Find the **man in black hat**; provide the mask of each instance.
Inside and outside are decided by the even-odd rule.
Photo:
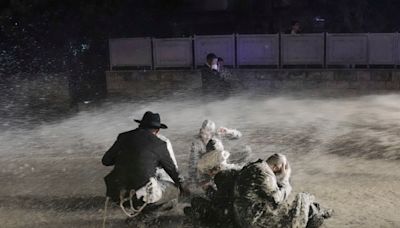
[[[166,125],[161,123],[159,114],[147,111],[141,120],[134,120],[139,123],[139,127],[133,130],[119,134],[118,138],[109,150],[105,154],[102,159],[103,166],[114,166],[114,169],[104,178],[107,189],[106,195],[114,201],[118,202],[124,198],[128,197],[128,193],[135,192],[135,200],[150,204],[155,204],[164,203],[163,195],[166,188],[159,186],[161,185],[156,179],[156,169],[160,168],[164,169],[174,182],[175,187],[182,193],[187,193],[182,186],[182,182],[175,164],[168,151],[166,142],[157,137],[157,135],[160,129],[167,129]]]

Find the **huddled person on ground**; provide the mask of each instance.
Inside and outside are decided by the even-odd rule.
[[[224,170],[214,176],[214,180],[216,188],[214,192],[208,194],[206,198],[197,197],[192,200],[191,207],[185,208],[185,213],[190,216],[196,221],[207,222],[214,224],[222,224],[226,227],[280,227],[313,228],[320,227],[326,219],[332,215],[332,210],[322,209],[316,201],[314,196],[308,193],[300,193],[296,195],[295,199],[291,204],[287,201],[292,189],[290,183],[291,169],[289,163],[284,155],[280,154],[274,154],[266,160],[259,160],[249,163],[240,170]]]

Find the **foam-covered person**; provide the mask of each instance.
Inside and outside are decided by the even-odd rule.
[[[212,138],[217,138],[221,140],[232,140],[240,138],[243,134],[241,132],[235,129],[231,129],[224,127],[216,128],[216,124],[210,120],[204,120],[199,131],[191,145],[189,159],[189,178],[188,182],[193,185],[197,185],[201,182],[198,171],[198,162],[201,157],[206,153],[206,146]],[[234,156],[239,157],[238,161],[247,159],[250,153],[250,148],[248,148],[247,151],[239,155]]]
[[[259,160],[248,164],[242,168],[236,178],[234,186],[235,191],[233,208],[235,219],[240,227],[260,227],[264,228],[271,227],[282,227],[313,228],[320,227],[325,219],[332,215],[332,210],[328,210],[322,209],[316,201],[314,196],[309,193],[301,193],[297,194],[294,201],[290,204],[287,200],[292,190],[290,182],[291,170],[289,163],[285,155],[281,154],[274,154],[266,160]]]

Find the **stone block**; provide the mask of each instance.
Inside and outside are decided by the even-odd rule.
[[[319,89],[326,88],[326,83],[322,81],[318,81],[314,80],[313,81],[309,80],[311,81],[303,81],[303,88],[308,89]]]
[[[326,72],[322,72],[322,80],[327,81],[334,81],[334,72],[332,71],[324,71]]]
[[[394,71],[392,71],[392,81],[400,82],[400,71],[396,70]]]
[[[304,80],[306,76],[306,72],[302,71],[284,71],[281,73],[285,81],[286,80]]]
[[[366,90],[370,88],[369,84],[371,83],[368,81],[359,81],[358,84],[358,89],[362,90]]]
[[[284,82],[280,80],[275,80],[271,81],[270,87],[273,89],[282,89],[284,84]]]
[[[349,82],[347,81],[336,81],[335,86],[336,89],[349,89],[350,85],[349,87]]]
[[[363,71],[358,71],[357,74],[358,81],[369,81],[370,79],[370,71],[369,71],[361,70]]]
[[[336,81],[326,81],[325,83],[325,87],[328,89],[335,89],[336,87]]]
[[[359,84],[363,81],[350,81],[349,83],[349,87],[347,88],[352,89],[358,89],[362,86]]]
[[[346,70],[339,70],[334,72],[334,80],[337,81],[355,81],[357,80],[357,76],[355,72],[354,71]]]
[[[302,89],[303,87],[303,81],[297,80],[285,80],[283,81],[282,82],[282,86],[281,84],[282,89]]]
[[[259,72],[255,74],[255,78],[258,80],[267,80],[269,81],[273,79],[273,74],[270,72]]]
[[[305,80],[310,81],[322,81],[323,77],[321,72],[315,71],[309,71],[311,72],[307,72],[305,79]]]
[[[369,89],[382,90],[386,89],[386,82],[384,81],[370,81],[369,84]]]
[[[186,76],[182,74],[176,74],[172,76],[172,80],[175,81],[182,81],[186,79]]]
[[[400,83],[397,81],[392,81],[388,82],[385,82],[385,88],[389,90],[399,90],[400,88]]]
[[[371,73],[371,81],[391,81],[392,79],[392,73],[393,72],[389,71],[384,70],[386,71],[381,70],[383,71],[373,71],[369,72]]]
[[[147,76],[146,79],[152,81],[158,81],[159,79],[158,75],[156,74],[151,74]]]

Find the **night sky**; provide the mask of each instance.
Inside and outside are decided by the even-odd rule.
[[[393,0],[369,0],[361,1],[339,0],[334,1],[320,0],[209,0],[202,1],[188,0],[90,0],[86,1],[30,0],[1,0],[0,5],[0,23],[1,29],[0,50],[0,77],[4,80],[22,72],[27,73],[24,77],[34,77],[35,73],[42,72],[51,73],[68,72],[79,87],[77,90],[85,90],[90,94],[97,94],[105,89],[104,72],[108,67],[108,38],[150,36],[148,37],[179,37],[205,34],[210,35],[239,33],[243,34],[283,32],[289,28],[291,21],[300,20],[304,33],[319,32],[396,32],[399,28],[400,15],[397,11],[400,7],[400,2]],[[317,18],[324,19],[323,23],[317,22]]]

